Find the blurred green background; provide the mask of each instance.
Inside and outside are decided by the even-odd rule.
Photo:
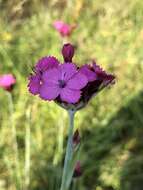
[[[0,89],[0,190],[19,190],[17,185],[22,184],[22,190],[55,190],[59,189],[60,179],[66,140],[68,122],[66,112],[53,103],[45,102],[35,96],[30,95],[27,89],[28,77],[32,67],[40,57],[47,55],[55,55],[62,61],[61,53],[62,39],[52,26],[52,23],[56,20],[63,20],[70,24],[77,24],[77,27],[71,36],[70,41],[77,46],[76,55],[73,60],[80,65],[86,63],[91,59],[95,58],[99,64],[109,71],[114,73],[117,79],[115,84],[111,89],[106,89],[91,101],[88,106],[76,115],[75,128],[78,128],[82,137],[82,146],[80,157],[83,173],[82,177],[74,180],[72,190],[143,190],[143,0],[122,0],[118,1],[112,0],[32,0],[0,0],[0,74],[8,73],[12,73],[16,76],[17,82],[13,91],[12,96],[13,100],[4,90]],[[16,134],[19,147],[15,147],[13,134]],[[18,148],[19,161],[16,159],[15,150]]]

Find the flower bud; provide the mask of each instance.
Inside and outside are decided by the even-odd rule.
[[[82,174],[81,166],[80,161],[77,161],[74,171],[73,176],[75,178],[80,177]]]
[[[75,148],[78,144],[79,145],[81,137],[80,139],[80,135],[78,130],[76,130],[73,135],[73,145]]]
[[[72,62],[72,59],[74,55],[74,46],[69,43],[66,44],[65,43],[62,49],[62,54],[65,62]]]

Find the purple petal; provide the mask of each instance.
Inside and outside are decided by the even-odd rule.
[[[103,79],[107,77],[107,74],[100,66],[93,62],[93,64],[92,65],[95,72],[97,76],[97,79],[100,80],[105,80]]]
[[[68,103],[77,103],[80,98],[80,96],[81,92],[78,90],[73,90],[66,87],[67,88],[63,88],[60,93],[60,97],[62,101],[64,101]]]
[[[48,56],[50,57],[44,57],[39,60],[35,67],[36,69],[36,71],[41,71],[42,72],[47,70],[58,66],[59,65],[59,61],[54,57],[52,56]]]
[[[83,65],[79,70],[79,72],[83,74],[87,77],[88,81],[91,81],[89,82],[96,80],[97,78],[97,76],[95,72],[91,70],[89,65]]]
[[[66,44],[65,43],[62,49],[62,54],[65,62],[72,62],[72,59],[74,55],[74,46],[69,43]]]
[[[59,67],[61,75],[60,78],[62,80],[67,81],[77,72],[76,65],[72,63],[65,63],[59,66]]]
[[[79,90],[86,86],[88,82],[87,77],[81,73],[78,73],[74,75],[67,83],[67,87],[71,89],[74,89]]]
[[[97,73],[104,72],[102,68],[93,61],[92,65],[95,72]]]
[[[106,86],[111,83],[114,83],[115,76],[107,73],[107,72],[103,70],[100,66],[95,63],[95,61],[93,61],[92,65],[95,72],[97,76],[97,80],[99,80],[103,82],[103,86]]]
[[[60,88],[57,86],[48,86],[47,84],[43,84],[40,89],[40,97],[45,100],[50,100],[48,101],[56,99],[58,96],[60,92]]]
[[[37,95],[39,93],[40,85],[40,76],[38,75],[32,75],[34,76],[30,76],[29,79],[30,80],[28,85],[29,89],[29,90],[33,95]]]
[[[58,84],[58,80],[60,79],[60,72],[57,68],[53,68],[53,69],[48,70],[43,73],[42,77],[42,81],[45,82],[45,83],[50,85],[51,83],[51,85]]]

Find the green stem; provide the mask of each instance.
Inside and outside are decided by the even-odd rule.
[[[73,180],[73,185],[72,190],[76,190],[77,188],[77,186],[76,179]]]
[[[65,112],[63,112],[63,116],[60,120],[58,126],[59,130],[58,134],[57,145],[58,143],[54,158],[53,163],[55,165],[57,165],[63,153],[63,139],[64,125],[65,121],[64,123],[65,119]]]
[[[14,175],[16,178],[16,186],[17,190],[20,190],[21,188],[21,178],[20,171],[19,156],[18,149],[17,136],[17,132],[14,119],[14,110],[13,101],[11,93],[7,92],[9,103],[10,120],[10,125],[12,132],[11,130],[12,136],[12,142],[14,157]]]
[[[31,133],[30,128],[30,124],[31,120],[30,119],[31,109],[29,108],[26,113],[27,122],[26,127],[25,143],[25,185],[24,190],[28,190],[29,189],[30,181],[30,143],[31,145],[30,139]]]
[[[73,149],[72,140],[73,135],[74,121],[75,110],[70,110],[68,111],[69,117],[69,125],[68,140],[67,145],[65,158],[64,165],[62,180],[62,182],[60,190],[68,190],[68,187],[66,187],[66,183],[68,179],[67,178],[71,162],[73,153]]]

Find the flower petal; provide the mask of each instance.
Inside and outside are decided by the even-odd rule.
[[[59,64],[59,62],[55,57],[51,56],[47,57],[49,56],[45,57],[44,57],[39,60],[35,67],[36,69],[36,71],[41,71],[42,72],[47,70],[58,66]]]
[[[80,90],[73,90],[66,87],[67,88],[63,88],[60,93],[60,97],[62,101],[64,101],[68,103],[77,103],[80,98],[80,94],[81,94]]]
[[[57,86],[49,86],[45,84],[43,84],[40,88],[40,97],[45,100],[50,100],[48,101],[53,100],[58,97],[58,96],[60,92],[60,88]]]
[[[87,77],[83,74],[78,72],[78,73],[73,76],[67,83],[67,87],[71,89],[74,89],[79,90],[86,86],[86,85],[88,82]]]
[[[62,21],[55,21],[53,24],[54,28],[64,37],[65,36],[71,35],[70,34],[72,30],[72,27],[71,26],[67,24]]]
[[[87,77],[88,81],[91,81],[89,82],[96,80],[97,78],[97,76],[95,72],[91,70],[90,71],[90,66],[88,65],[83,65],[79,70],[79,72],[83,74]]]
[[[68,81],[77,71],[76,65],[72,63],[65,63],[59,66],[59,67],[61,74],[60,78],[61,80]]]
[[[35,95],[39,93],[40,85],[40,76],[38,75],[33,75],[29,77],[29,81],[30,80],[28,85],[29,89],[30,92],[34,95]]]
[[[55,21],[53,24],[54,28],[58,30],[59,31],[60,31],[64,24],[64,22],[59,20]]]
[[[58,80],[60,79],[60,72],[57,68],[53,68],[53,69],[48,70],[43,73],[42,77],[42,81],[45,82],[45,83],[50,85],[51,83],[51,85],[54,84],[58,84]]]

